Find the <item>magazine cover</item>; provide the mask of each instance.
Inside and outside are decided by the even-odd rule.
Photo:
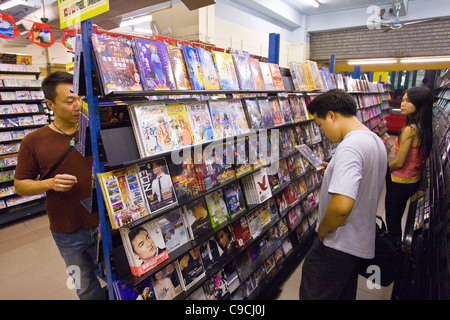
[[[285,123],[289,123],[293,122],[292,119],[292,113],[288,98],[279,98],[279,103],[283,117]]]
[[[289,96],[288,99],[291,110],[291,118],[293,123],[301,121],[301,114],[299,110],[298,100],[296,96]]]
[[[198,57],[197,53],[195,49],[186,45],[182,46],[183,55],[185,60],[191,86],[193,90],[205,90],[204,82]]]
[[[281,75],[280,70],[278,65],[273,63],[269,63],[269,66],[272,78],[274,85],[275,90],[285,90]]]
[[[274,119],[275,115],[273,114],[273,110],[270,105],[268,99],[258,99],[259,110],[260,110],[264,127],[264,128],[268,129],[274,127]]]
[[[171,136],[169,121],[167,114],[163,105],[141,104],[143,105],[134,105],[129,107],[130,113],[135,121],[132,122],[138,144],[140,148],[141,157],[147,157],[160,152],[171,150],[173,149],[173,142]]]
[[[254,88],[252,73],[249,62],[249,57],[243,55],[233,54],[232,56],[235,66],[236,72],[238,77],[239,85],[241,90],[254,90],[255,86]]]
[[[196,247],[183,255],[182,257],[177,260],[178,264],[179,264],[180,276],[183,288],[186,291],[190,289],[194,284],[205,276],[205,272],[203,266],[198,247]]]
[[[322,159],[313,152],[307,145],[304,144],[300,145],[296,145],[295,147],[306,160],[312,165],[313,165],[316,170],[317,171],[318,171],[325,168],[322,165]]]
[[[312,73],[311,67],[307,60],[301,63],[304,76],[308,89],[308,91],[311,91],[316,90],[316,89]]]
[[[96,59],[103,88],[105,94],[115,91],[142,91],[141,77],[138,70],[133,53],[130,40],[122,37],[115,37],[105,34],[92,34],[92,41]]]
[[[318,68],[323,71],[326,84],[326,87],[329,89],[327,90],[334,89],[333,83],[331,77],[329,68],[325,67]]]
[[[175,90],[176,86],[171,67],[167,50],[166,43],[148,39],[133,38],[132,43],[137,63],[140,73],[144,90]]]
[[[260,203],[261,203],[273,196],[272,195],[267,175],[267,171],[265,167],[252,175],[254,183],[256,188],[256,192],[259,202]]]
[[[190,82],[188,73],[183,55],[182,48],[177,46],[167,45],[167,49],[172,70],[176,84],[178,90],[191,90],[192,88]]]
[[[136,165],[138,169],[138,176],[150,213],[153,214],[160,210],[177,203],[175,191],[166,161],[164,157],[158,159],[145,162]]]
[[[191,202],[190,202],[183,207],[184,211],[183,212],[185,219],[186,225],[190,234],[191,239],[194,239],[207,232],[212,230],[212,226],[205,201],[203,197]]]
[[[252,76],[254,88],[256,90],[266,90],[266,86],[265,85],[263,76],[258,59],[252,58],[250,57],[248,60],[250,65]]]
[[[215,148],[209,149],[210,152],[204,152],[203,154],[199,152],[194,153],[194,166],[196,173],[200,191],[206,191],[218,185],[219,183],[218,169],[216,163],[215,155],[213,153]]]
[[[234,65],[231,54],[230,54],[224,52],[212,51],[214,61],[218,76],[220,86],[222,90],[239,90],[239,84]]]
[[[269,64],[266,62],[259,62],[266,90],[273,90],[275,89],[273,81],[270,70]]]
[[[303,95],[301,98],[300,96],[300,105],[302,109],[303,107],[304,113],[306,118],[304,119],[313,119],[313,117],[309,112],[307,109],[307,104],[306,99]]]
[[[251,235],[254,239],[259,236],[265,226],[269,223],[270,223],[270,213],[267,206],[267,203],[266,203],[261,206],[260,206],[247,215],[247,219]]]
[[[309,64],[312,75],[313,80],[315,89],[318,90],[323,90],[323,87],[319,71],[317,64],[315,61],[307,60],[308,64]]]
[[[151,279],[147,278],[142,281],[138,286],[134,286],[125,282],[117,281],[113,282],[114,291],[118,300],[157,300],[151,283]]]
[[[307,91],[308,89],[305,79],[302,66],[301,63],[294,61],[290,62],[289,63],[289,67],[292,79],[294,84],[295,90],[300,91]]]
[[[222,255],[222,259],[227,259],[225,258],[230,257],[235,254],[236,250],[235,252],[236,247],[235,240],[231,226],[230,226],[223,228],[218,231],[214,234],[214,237],[221,251],[222,250],[223,251]]]
[[[227,141],[223,144],[219,144],[218,148],[212,148],[212,155],[214,155],[215,159],[214,163],[216,167],[219,182],[223,185],[232,180],[236,178],[235,172],[234,155],[234,139]],[[224,152],[220,152],[221,149]]]
[[[182,216],[182,212],[180,208],[176,208],[170,212],[165,214],[159,219],[159,223],[162,233],[165,244],[167,249],[169,253],[177,249],[189,241],[188,233],[185,227],[184,220]]]
[[[226,101],[215,101],[209,100],[209,108],[214,129],[214,135],[215,139],[225,138],[226,137],[231,136],[236,134],[233,124],[231,122],[231,118],[228,105]]]
[[[98,176],[109,217],[112,229],[116,229],[125,224],[148,215],[149,212],[145,205],[145,201],[141,190],[139,184],[137,171],[135,166],[131,166],[129,167],[109,172],[99,173]]]
[[[248,121],[252,129],[259,129],[264,128],[264,121],[263,123],[261,112],[258,105],[258,101],[255,99],[245,99],[245,103],[247,114]]]
[[[188,153],[183,154],[180,164],[172,162],[169,165],[170,172],[177,199],[178,199],[179,203],[183,203],[190,198],[199,194],[199,187],[195,170],[194,163],[192,156]]]
[[[227,205],[229,214],[231,218],[233,218],[238,215],[246,211],[246,207],[243,193],[240,186],[239,181],[235,181],[223,188],[224,198]]]
[[[214,63],[213,57],[211,52],[204,49],[200,47],[195,48],[196,52],[197,50],[198,58],[202,72],[204,85],[206,90],[220,90],[220,86],[217,74]]]
[[[217,227],[222,223],[227,221],[230,217],[228,213],[227,207],[224,199],[222,189],[213,192],[205,195],[205,199],[213,228]]]
[[[282,114],[279,102],[277,98],[276,97],[272,97],[268,99],[272,115],[273,115],[273,118],[274,126],[276,126],[280,125],[284,123],[284,119]]]
[[[222,260],[223,250],[219,246],[217,242],[213,236],[207,240],[202,242],[199,246],[199,250],[204,269],[208,272],[219,264]]]
[[[229,100],[227,101],[228,107],[230,112],[229,113],[231,119],[231,123],[235,130],[236,135],[248,133],[250,130],[247,121],[243,105],[242,104],[241,100]]]
[[[232,223],[232,228],[235,239],[235,242],[238,248],[238,249],[243,247],[246,244],[252,239],[250,232],[250,231],[246,217],[245,216],[240,218],[236,221]]]
[[[235,159],[236,169],[235,167],[236,176],[239,177],[243,175],[252,171],[252,167],[249,161],[249,152],[246,137],[238,137],[236,140],[236,144],[234,149],[235,151]]]
[[[175,147],[182,147],[190,145],[194,143],[193,134],[185,104],[167,104],[165,107],[169,121],[170,128],[173,144],[174,142]]]
[[[189,118],[193,135],[194,141],[196,143],[201,143],[213,140],[214,138],[214,132],[212,124],[211,115],[210,115],[207,102],[194,102],[186,104],[187,111]]]
[[[207,300],[220,300],[224,298],[230,292],[228,282],[225,273],[223,269],[222,269],[213,276],[213,277],[207,280],[203,285],[204,290]]]
[[[168,255],[159,225],[158,219],[156,219],[132,228],[120,228],[119,230],[131,270],[132,275],[140,276],[154,268],[161,263],[168,259]]]
[[[183,289],[179,277],[177,269],[179,265],[175,263],[172,263],[162,269],[151,276],[151,281],[155,295],[157,300],[173,300],[177,295],[183,291]]]

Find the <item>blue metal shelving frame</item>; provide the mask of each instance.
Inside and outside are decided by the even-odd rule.
[[[98,97],[94,95],[92,73],[95,69],[95,65],[94,58],[92,54],[93,48],[91,40],[91,36],[93,32],[93,27],[92,18],[81,22],[82,43],[83,53],[85,82],[86,86],[86,99],[88,106],[90,136],[92,149],[93,163],[93,173],[95,177],[96,193],[98,201],[98,211],[100,222],[100,234],[102,241],[102,246],[104,258],[104,269],[108,290],[109,299],[114,301],[115,297],[113,287],[113,283],[116,279],[115,273],[113,273],[110,260],[112,249],[111,228],[110,223],[107,219],[102,193],[98,179],[97,174],[104,172],[104,163],[100,160],[99,155],[98,143],[100,135],[100,127],[99,104]]]

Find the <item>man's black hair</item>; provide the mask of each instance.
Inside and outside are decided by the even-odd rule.
[[[61,71],[56,71],[45,78],[42,83],[42,87],[45,98],[53,102],[55,102],[56,94],[56,89],[57,85],[62,83],[65,84],[73,84],[73,75],[67,72]]]
[[[320,118],[325,119],[328,111],[332,111],[340,114],[346,117],[356,116],[356,112],[357,108],[356,102],[352,96],[344,91],[340,89],[332,89],[315,97],[308,105],[307,108],[310,113],[314,115],[315,114]]]

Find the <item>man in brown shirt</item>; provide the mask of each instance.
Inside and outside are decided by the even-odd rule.
[[[86,158],[73,148],[60,165],[51,172],[52,168],[74,143],[78,135],[78,129],[80,106],[78,95],[72,92],[73,78],[71,74],[64,72],[56,72],[44,79],[42,86],[48,107],[54,112],[54,120],[51,124],[34,131],[26,136],[22,141],[19,152],[14,184],[16,193],[22,195],[34,195],[46,192],[46,209],[53,238],[66,264],[67,270],[72,277],[80,299],[103,299],[105,295],[95,274],[95,265],[94,261],[99,220],[98,214],[90,214],[79,201],[91,197],[92,167],[92,157]]]

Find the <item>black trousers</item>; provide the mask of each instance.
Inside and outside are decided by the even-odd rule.
[[[299,293],[300,300],[356,300],[358,274],[359,268],[364,259],[324,246],[317,236],[310,250],[307,254],[302,269],[302,275]]]
[[[387,230],[393,235],[401,239],[402,234],[401,223],[408,199],[415,194],[418,190],[420,186],[420,181],[413,183],[409,184],[399,183],[388,181],[386,184],[385,211]]]

